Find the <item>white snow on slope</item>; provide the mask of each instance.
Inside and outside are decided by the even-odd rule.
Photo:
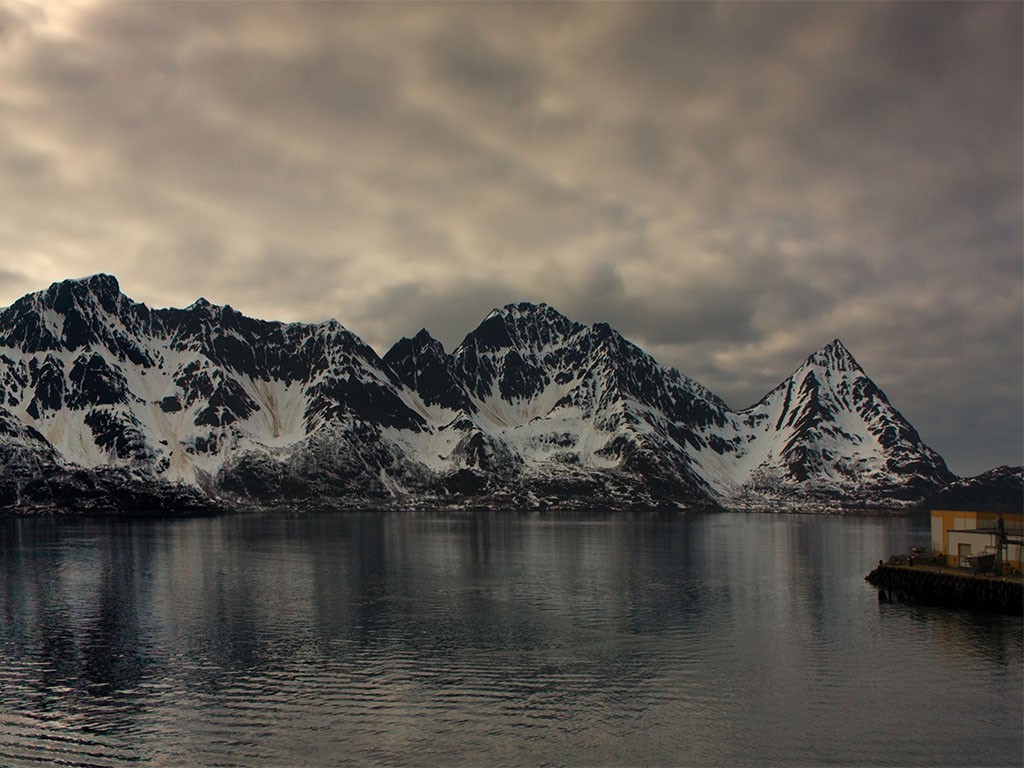
[[[478,360],[481,387],[464,382],[475,411],[466,414],[426,403],[413,389],[394,385],[388,372],[352,349],[360,342],[334,320],[318,326],[277,326],[298,347],[316,342],[324,352],[313,373],[305,380],[278,380],[269,373],[252,376],[215,363],[201,351],[211,337],[247,343],[237,332],[217,326],[220,308],[198,301],[192,308],[204,317],[203,338],[126,326],[121,317],[94,304],[85,310],[101,320],[116,344],[133,344],[151,365],[134,362],[100,344],[79,349],[26,353],[14,346],[0,348],[0,375],[5,409],[24,424],[37,428],[68,461],[88,468],[117,463],[165,479],[197,484],[240,455],[250,451],[280,461],[310,440],[326,424],[307,418],[319,388],[347,382],[369,382],[390,393],[424,419],[422,429],[382,429],[383,439],[428,472],[443,474],[459,469],[466,457],[455,449],[475,429],[507,448],[528,474],[576,466],[582,472],[617,468],[620,460],[607,450],[610,445],[644,441],[645,449],[679,453],[680,462],[721,499],[729,500],[761,485],[798,486],[790,468],[794,446],[807,455],[811,474],[805,484],[841,488],[866,483],[899,482],[888,466],[891,456],[878,437],[897,413],[884,402],[866,419],[852,398],[856,385],[868,379],[837,342],[811,357],[792,377],[751,408],[733,412],[702,386],[663,366],[613,332],[572,323],[546,307],[519,305],[490,313],[488,321],[506,318],[513,346],[483,351],[470,337],[452,356]],[[115,404],[29,413],[35,388],[18,383],[49,358],[62,362],[65,393],[73,391],[72,368],[95,353],[126,382],[127,397]],[[99,445],[86,419],[95,410],[138,432],[151,456],[124,458]],[[212,407],[215,422],[233,416],[227,406],[211,407],[210,394],[234,387],[248,398],[253,412],[225,424],[196,423]],[[503,395],[499,383],[507,365],[527,379],[528,394]],[[64,317],[38,299],[34,305],[43,327],[59,338]],[[669,411],[681,403],[691,403],[698,414],[693,424],[675,422]],[[800,431],[801,417],[817,408],[825,414],[815,429]],[[396,493],[405,492],[398,479],[381,476],[380,484]],[[817,394],[800,389],[810,375],[819,383]],[[901,448],[911,452],[919,448],[905,441]],[[347,450],[358,450],[358,444],[340,443]],[[359,433],[346,427],[346,440]]]

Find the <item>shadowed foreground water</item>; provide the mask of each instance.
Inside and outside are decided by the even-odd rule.
[[[3,618],[0,630],[0,765],[316,765],[357,764],[784,765],[804,764],[1021,765],[1024,691],[1021,620],[880,603],[862,577],[880,557],[928,542],[926,520],[754,515],[427,515],[370,513],[238,516],[188,520],[63,521],[31,519],[1,521]]]

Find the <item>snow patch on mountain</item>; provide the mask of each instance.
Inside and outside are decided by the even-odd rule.
[[[510,504],[666,502],[734,507],[773,506],[789,500],[851,499],[866,503],[909,503],[953,478],[940,458],[926,446],[838,340],[826,345],[754,406],[736,412],[702,385],[659,363],[605,324],[582,325],[543,304],[511,304],[493,311],[449,354],[426,330],[396,343],[383,358],[335,320],[315,325],[255,320],[201,298],[185,309],[150,309],[123,296],[114,278],[101,275],[58,283],[0,310],[0,446],[36,456],[41,464],[97,471],[113,468],[141,481],[191,486],[215,497],[256,504],[298,499],[398,503],[403,500],[491,499]],[[18,498],[31,472],[24,470],[7,498]]]

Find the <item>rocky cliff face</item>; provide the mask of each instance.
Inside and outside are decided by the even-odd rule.
[[[94,498],[145,506],[148,492],[157,506],[174,503],[395,505],[492,504],[515,506],[676,503],[686,506],[770,507],[789,504],[909,504],[953,479],[939,456],[929,449],[838,340],[811,356],[794,374],[749,410],[735,411],[697,382],[659,363],[604,323],[586,327],[544,305],[516,304],[495,310],[450,354],[425,331],[397,343],[383,358],[335,321],[316,325],[263,322],[201,299],[186,309],[151,309],[122,295],[114,277],[99,275],[61,283],[22,298],[0,313],[0,504],[9,510],[64,504],[68,497],[46,491],[73,476],[77,485],[94,480]]]

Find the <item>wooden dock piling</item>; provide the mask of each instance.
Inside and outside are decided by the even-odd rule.
[[[1019,577],[999,577],[987,574],[974,574],[963,570],[926,565],[910,565],[880,562],[864,579],[879,589],[880,600],[893,599],[904,602],[979,610],[1017,615],[1024,615],[1024,581]]]

